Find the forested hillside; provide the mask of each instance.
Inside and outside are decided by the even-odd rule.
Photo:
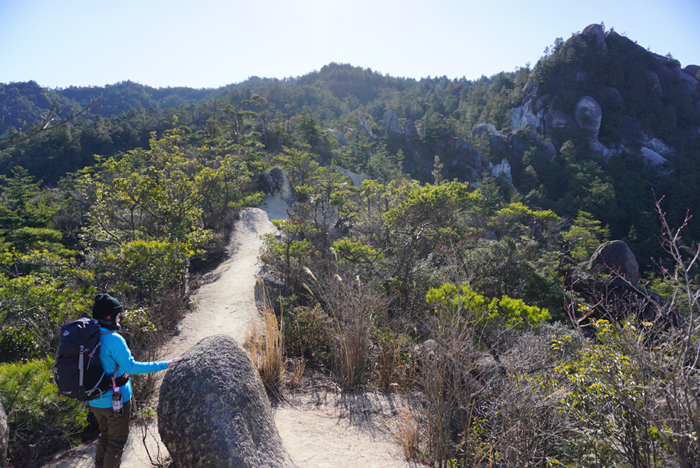
[[[187,307],[187,283],[222,256],[227,235],[240,209],[260,202],[267,172],[282,166],[295,190],[294,216],[278,225],[281,236],[269,238],[262,256],[272,276],[287,287],[285,356],[307,362],[349,390],[369,385],[406,394],[419,390],[425,399],[407,417],[401,438],[409,458],[442,466],[695,466],[699,461],[697,414],[697,243],[700,233],[700,201],[700,68],[651,53],[614,31],[593,24],[565,41],[557,38],[536,65],[475,80],[430,77],[419,80],[392,77],[350,65],[333,63],[306,75],[282,80],[255,78],[215,90],[155,89],[129,82],[98,88],[43,89],[34,82],[0,84],[0,194],[0,392],[10,419],[12,464],[23,467],[86,434],[76,407],[53,396],[47,378],[60,324],[87,311],[94,292],[110,292],[126,304],[125,333],[133,349],[145,354],[162,340]],[[3,144],[34,129],[55,100],[65,112],[82,109],[101,96],[99,110],[16,144]],[[603,275],[589,261],[600,243],[622,239],[637,257],[630,274],[604,261]]]

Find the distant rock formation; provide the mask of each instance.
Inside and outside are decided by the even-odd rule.
[[[491,170],[492,164],[487,160],[483,154],[468,141],[458,139],[454,141],[455,149],[460,156],[461,162],[466,166],[469,171],[470,181],[474,182],[481,179],[481,175],[485,169]]]
[[[570,116],[562,111],[553,109],[546,113],[545,118],[545,126],[546,132],[552,136],[556,136],[557,132],[566,130],[570,126],[575,124],[574,119]]]
[[[490,146],[491,152],[503,152],[506,148],[506,137],[497,131],[494,125],[486,123],[482,123],[475,126],[472,130],[472,136],[476,138],[486,138]]]
[[[510,185],[512,185],[512,180],[511,167],[507,159],[503,158],[500,164],[494,165],[492,169],[492,175],[497,178],[501,176],[505,178],[506,182]]]
[[[397,113],[393,110],[389,110],[384,114],[383,121],[383,126],[385,130],[388,134],[394,134],[399,133],[399,121]]]
[[[290,206],[296,202],[296,192],[291,182],[283,169],[279,167],[275,167],[268,173],[261,174],[258,179],[258,185],[262,191],[270,195],[275,195],[279,194]]]
[[[654,165],[658,165],[667,163],[668,161],[662,156],[648,147],[641,147],[641,155],[649,164]]]
[[[0,399],[0,467],[4,467],[7,466],[7,454],[9,442],[9,428],[8,421],[4,405]]]
[[[623,93],[613,87],[589,88],[588,95],[579,97],[574,108],[562,104],[561,96],[570,92],[569,82],[576,81],[588,86],[594,71],[586,69],[586,65],[581,63],[560,64],[554,84],[548,88],[550,94],[539,94],[535,81],[531,78],[523,88],[523,98],[520,105],[510,110],[510,131],[518,134],[520,141],[509,137],[506,153],[511,161],[519,159],[516,154],[527,140],[536,146],[536,138],[549,138],[554,147],[558,148],[570,138],[572,129],[580,128],[587,133],[591,149],[589,157],[606,160],[616,154],[636,152],[649,164],[655,166],[665,164],[678,153],[666,143],[655,137],[653,128],[643,128],[635,118],[624,114],[626,101],[636,99],[627,88]],[[681,91],[691,94],[700,91],[700,65],[689,65],[682,69],[678,60],[649,52],[626,38],[611,32],[618,44],[623,44],[639,56],[638,63],[645,65],[640,77],[647,93],[657,99]],[[565,44],[585,43],[589,50],[599,49],[607,53],[609,38],[602,24],[590,24],[579,34],[572,37]],[[598,140],[604,111],[616,115],[619,131],[606,134],[605,145]],[[700,126],[688,134],[700,134]],[[700,110],[700,101],[696,106]]]
[[[167,373],[161,386],[158,410],[158,427],[161,438],[178,468],[224,467],[257,468],[286,468],[294,465],[284,447],[274,422],[272,410],[261,381],[247,353],[230,336],[216,335],[204,339],[184,354],[183,362]]]
[[[418,130],[417,130],[413,121],[409,119],[405,122],[404,127],[404,131],[403,131],[405,138],[409,139],[419,139],[420,137]]]
[[[510,110],[511,128],[515,131],[522,129],[526,129],[530,133],[534,135],[539,132],[543,132],[542,123],[544,120],[544,111],[540,105],[540,109],[536,109],[539,99],[533,107],[533,100],[529,100],[521,106],[514,108]]]
[[[358,123],[358,129],[360,132],[364,132],[370,139],[374,139],[374,135],[368,122],[364,116],[361,116]]]
[[[659,78],[657,74],[650,70],[645,70],[644,75],[645,83],[650,94],[660,97],[663,95],[663,89]]]
[[[700,66],[698,65],[690,64],[692,65],[687,65],[683,70],[686,74],[696,79],[700,79]]]
[[[620,240],[616,240],[606,242],[598,247],[588,262],[587,269],[590,271],[613,275],[619,275],[636,288],[638,286],[639,274],[639,268],[638,263],[634,254],[629,248],[626,243]]]
[[[360,187],[364,181],[370,178],[365,174],[357,174],[350,171],[342,167],[338,170],[350,179],[355,187]]]
[[[339,131],[331,129],[326,130],[333,135],[337,140],[339,145],[341,146],[345,146],[349,145],[349,142],[343,133]]]
[[[577,101],[574,115],[576,122],[586,133],[591,141],[594,141],[598,139],[599,132],[602,119],[602,111],[598,102],[593,98],[589,96],[584,96]]]
[[[601,24],[592,24],[583,29],[580,36],[585,39],[588,43],[597,47],[603,49],[607,47],[605,40],[605,27]]]

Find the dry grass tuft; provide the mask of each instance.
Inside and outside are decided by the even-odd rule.
[[[419,447],[420,437],[420,426],[414,413],[409,409],[402,409],[397,412],[396,425],[391,431],[394,437],[403,449],[406,460],[418,460],[420,453]]]
[[[290,368],[289,376],[285,384],[291,389],[296,388],[300,386],[302,381],[306,365],[306,361],[303,357],[298,359],[287,359],[286,363],[289,369]]]
[[[249,326],[243,346],[249,353],[268,392],[273,395],[279,397],[279,388],[284,374],[285,364],[283,353],[283,326],[282,321],[278,321],[273,309],[265,306],[261,312],[261,320],[256,320]]]

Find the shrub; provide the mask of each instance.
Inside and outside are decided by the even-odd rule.
[[[8,450],[12,465],[16,468],[33,466],[36,460],[62,449],[68,448],[77,441],[81,432],[87,424],[87,410],[80,411],[78,403],[58,395],[57,389],[50,380],[53,359],[48,358],[43,360],[36,360],[25,363],[10,363],[0,364],[0,391],[7,413],[11,436]]]
[[[71,277],[76,271],[67,270],[54,277],[44,273],[33,273],[26,276],[12,277],[0,272],[0,300],[2,304],[0,311],[0,362],[12,362],[18,360],[26,360],[53,354],[57,345],[59,332],[62,325],[88,311],[94,289],[82,287]]]
[[[313,308],[304,306],[296,307],[285,319],[285,347],[287,355],[301,357],[319,362],[327,362],[329,358],[329,346],[331,334],[331,321],[320,305],[316,304]]]
[[[42,353],[42,345],[37,341],[37,337],[31,333],[27,326],[23,326],[16,324],[6,324],[0,331],[0,362],[9,362],[24,361],[40,357]]]

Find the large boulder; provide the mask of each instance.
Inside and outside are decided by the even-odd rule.
[[[258,185],[261,190],[266,193],[273,196],[278,195],[290,206],[296,202],[296,192],[291,182],[283,169],[279,167],[275,167],[268,173],[261,174],[258,179]]]
[[[612,87],[608,87],[603,93],[603,98],[610,104],[614,105],[618,109],[622,109],[623,105],[624,105],[624,101],[621,94],[618,89]]]
[[[386,132],[390,134],[394,134],[399,132],[399,121],[397,113],[393,110],[389,110],[384,114],[383,121],[383,125]]]
[[[635,119],[626,115],[622,115],[622,129],[623,141],[626,145],[631,146],[643,140],[645,137],[641,124]]]
[[[636,288],[638,286],[639,268],[635,255],[629,248],[625,242],[618,240],[613,241],[609,241],[599,246],[589,260],[587,267],[589,271],[620,276]]]
[[[653,165],[657,165],[664,164],[668,162],[665,158],[658,153],[649,148],[645,146],[641,148],[641,156],[646,160],[648,164]]]
[[[348,146],[349,142],[343,133],[339,131],[332,129],[328,129],[327,132],[331,134],[335,137],[338,142],[339,146]]]
[[[284,447],[274,422],[272,410],[263,385],[246,351],[231,337],[224,335],[215,335],[204,339],[184,354],[182,362],[166,374],[161,387],[158,408],[158,427],[161,438],[178,468],[213,467],[260,468],[295,467]]]
[[[525,98],[534,96],[536,94],[537,90],[535,82],[531,79],[529,79],[527,83],[524,85],[523,90],[523,94]]]
[[[657,138],[652,138],[645,135],[644,141],[644,146],[650,149],[664,157],[674,156],[676,153],[676,151]]]
[[[591,24],[582,31],[581,36],[590,44],[602,49],[606,48],[605,35],[605,29],[603,24]]]
[[[342,173],[352,181],[353,186],[360,187],[364,181],[369,179],[369,176],[365,174],[357,174],[348,170],[344,168],[340,167],[339,170]]]
[[[413,121],[409,119],[405,122],[404,127],[404,134],[405,138],[410,139],[419,139],[420,137],[418,130],[417,130]]]
[[[658,75],[654,71],[646,70],[644,74],[645,83],[647,87],[651,94],[658,96],[663,96],[663,88]]]
[[[552,99],[552,95],[550,94],[546,94],[539,97],[538,98],[533,108],[534,113],[538,113],[541,111],[545,111],[548,107],[548,106]]]
[[[533,100],[529,100],[524,104],[516,108],[510,109],[510,118],[511,120],[510,127],[514,132],[523,128],[534,136],[538,132],[542,131],[544,116],[544,111],[539,99],[533,104]],[[534,110],[539,106],[539,110]]]
[[[494,125],[487,123],[482,123],[475,126],[472,130],[472,136],[475,138],[485,138],[489,143],[491,151],[496,153],[505,151],[506,147],[506,137],[497,131]]]
[[[480,172],[490,164],[483,154],[468,141],[457,139],[454,141],[455,149],[459,154],[464,156],[464,162],[472,168]]]
[[[501,163],[493,166],[492,171],[492,175],[496,178],[503,177],[508,184],[512,186],[512,180],[511,167],[507,159],[503,157]]]
[[[590,141],[594,141],[598,139],[599,132],[602,119],[602,111],[598,102],[593,98],[589,96],[584,96],[577,101],[574,116],[577,124],[586,132],[589,137]]]
[[[556,134],[557,131],[563,131],[575,124],[573,119],[569,115],[565,113],[560,110],[552,110],[547,112],[545,116],[545,124],[547,133],[550,135]]]
[[[588,77],[588,73],[583,69],[579,67],[575,67],[574,70],[574,79],[579,82],[585,81]]]
[[[700,79],[700,66],[698,65],[691,64],[686,66],[683,70],[684,72],[697,79]]]
[[[3,402],[0,399],[0,467],[4,467],[7,466],[7,453],[9,441],[9,428],[8,421],[6,413]]]
[[[698,87],[698,80],[693,76],[685,72],[680,72],[678,76],[680,79],[683,87],[686,92],[691,93],[697,91]]]
[[[605,146],[597,140],[591,141],[591,155],[596,158],[608,161],[613,154],[612,151]]]
[[[371,127],[369,123],[364,116],[361,116],[358,123],[358,130],[361,132],[365,133],[365,134],[368,138],[373,139],[374,137]]]

